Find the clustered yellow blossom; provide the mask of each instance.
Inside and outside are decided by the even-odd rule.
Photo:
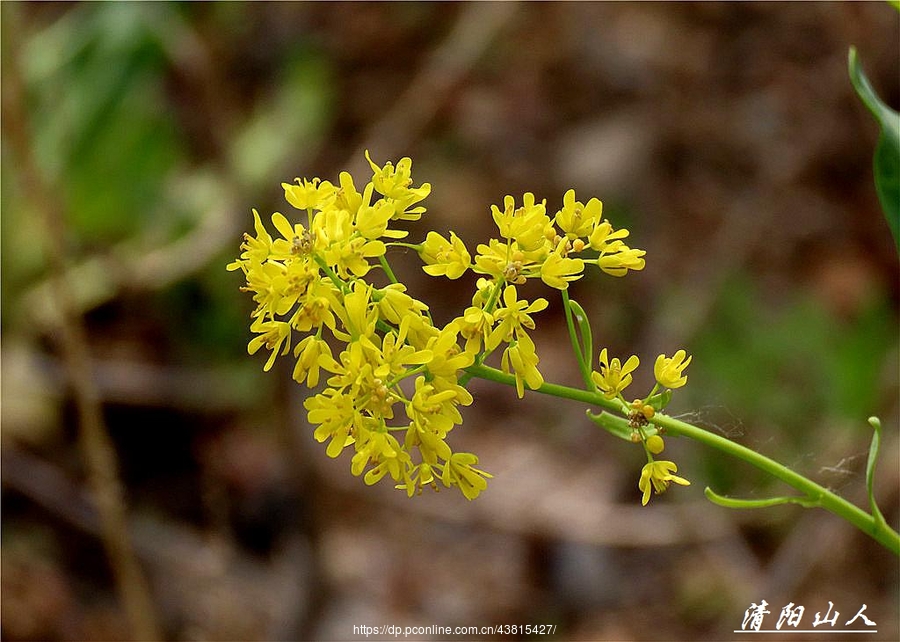
[[[530,301],[520,298],[517,288],[532,278],[558,290],[566,290],[570,282],[581,278],[586,265],[594,265],[612,276],[623,276],[630,270],[640,270],[644,268],[643,250],[629,248],[623,240],[629,235],[626,229],[615,230],[602,216],[602,203],[595,198],[584,204],[575,200],[575,190],[568,190],[564,196],[563,207],[551,217],[548,213],[545,200],[538,202],[532,193],[524,193],[520,207],[511,195],[505,196],[502,209],[496,205],[491,205],[491,214],[500,236],[477,246],[474,261],[462,241],[451,231],[449,240],[435,232],[430,232],[420,250],[426,273],[456,279],[470,269],[479,276],[471,305],[455,320],[465,344],[465,350],[480,360],[505,343],[500,366],[505,373],[514,375],[518,396],[523,397],[525,387],[536,390],[545,381],[539,370],[535,345],[528,332],[536,327],[530,314],[546,309],[548,302],[543,297]]]
[[[332,458],[351,448],[351,471],[370,485],[388,476],[411,496],[428,486],[456,487],[470,500],[484,490],[491,475],[476,467],[479,459],[471,453],[451,451],[447,435],[463,420],[459,409],[472,403],[465,370],[502,348],[499,367],[514,378],[519,397],[543,384],[534,342],[528,333],[536,327],[533,315],[548,307],[545,298],[523,299],[518,288],[531,278],[561,291],[581,277],[587,264],[616,277],[644,267],[644,251],[626,246],[627,230],[616,230],[602,215],[602,204],[595,197],[584,204],[575,200],[574,189],[565,193],[562,208],[550,216],[545,203],[526,192],[519,206],[511,195],[490,209],[499,236],[477,246],[474,257],[455,233],[428,232],[422,244],[404,242],[408,233],[397,224],[418,220],[426,210],[421,204],[432,190],[428,183],[413,187],[410,158],[379,166],[366,154],[373,176],[359,191],[349,173],[340,173],[337,185],[317,178],[282,184],[287,203],[296,211],[289,217],[278,212],[270,215],[274,236],[253,209],[255,235],[245,234],[239,258],[227,267],[242,272],[257,308],[251,313],[249,352],[270,351],[264,369],[269,371],[278,356],[294,356],[293,379],[315,391],[304,403],[315,435]],[[385,255],[392,245],[416,250],[428,275],[457,280],[470,270],[477,275],[471,305],[444,326],[433,323],[427,304],[413,297],[395,278]],[[638,358],[607,361],[605,350],[593,381],[607,396],[618,396],[629,383]],[[659,366],[659,380],[670,387],[683,385],[681,371],[687,364],[681,353]],[[388,285],[377,286],[366,276],[382,269]]]
[[[397,222],[418,220],[426,209],[419,204],[430,192],[430,184],[413,187],[409,158],[379,167],[366,155],[374,175],[360,192],[349,173],[340,173],[338,185],[315,179],[282,184],[287,202],[300,212],[291,218],[276,212],[270,217],[277,236],[270,236],[257,211],[253,210],[255,236],[245,235],[239,259],[227,268],[242,271],[256,304],[250,330],[256,334],[247,347],[251,354],[264,347],[271,352],[264,368],[269,370],[278,356],[294,355],[293,379],[313,389],[324,381],[324,388],[305,401],[309,421],[316,426],[314,438],[327,443],[326,454],[335,457],[352,447],[351,471],[370,485],[388,476],[411,496],[426,485],[456,486],[471,500],[486,488],[487,473],[477,468],[478,458],[468,453],[454,453],[446,442],[447,434],[462,421],[458,407],[471,404],[472,396],[457,382],[461,370],[474,362],[474,356],[459,347],[458,325],[434,326],[427,305],[409,295],[402,284],[393,282],[379,288],[364,279],[372,269],[383,265],[388,244],[405,238],[408,232],[396,228]],[[446,255],[444,248],[436,248],[436,255]]]
[[[670,359],[663,354],[657,357],[654,367],[656,383],[648,395],[642,399],[636,399],[627,405],[621,393],[632,383],[632,374],[640,365],[639,357],[632,355],[622,364],[618,358],[609,359],[605,347],[601,352],[598,359],[600,370],[591,372],[591,380],[598,390],[608,399],[617,398],[628,410],[629,425],[632,429],[632,441],[643,444],[648,463],[643,467],[638,486],[642,494],[642,505],[648,504],[652,488],[658,495],[666,491],[672,482],[682,485],[690,485],[689,481],[674,474],[678,469],[674,462],[653,459],[664,450],[664,441],[659,432],[647,435],[644,428],[652,422],[657,410],[656,403],[660,410],[668,401],[668,394],[654,396],[660,388],[667,389],[667,393],[686,384],[687,377],[683,372],[692,360],[684,350],[678,350]]]

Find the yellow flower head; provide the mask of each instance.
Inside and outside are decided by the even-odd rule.
[[[511,343],[504,352],[501,362],[501,369],[508,374],[512,371],[514,375],[518,397],[522,398],[524,394],[524,383],[531,389],[536,390],[545,382],[537,367],[539,359],[535,351],[535,345],[527,334],[522,334],[518,340]]]
[[[361,206],[354,221],[355,229],[366,239],[373,240],[383,236],[391,238],[403,238],[407,233],[403,231],[388,230],[388,224],[394,212],[393,206],[381,200],[375,206],[365,205]]]
[[[642,500],[642,505],[646,505],[650,499],[651,487],[658,494],[664,493],[672,482],[682,485],[690,485],[690,481],[672,474],[678,471],[675,463],[670,461],[661,460],[659,461],[651,461],[643,467],[638,486],[643,493]]]
[[[248,343],[248,354],[256,354],[260,347],[265,346],[271,353],[264,367],[264,371],[269,371],[279,353],[279,349],[284,345],[281,354],[286,354],[290,348],[290,339],[291,329],[288,323],[275,320],[264,320],[259,316],[251,325],[251,330],[259,334]]]
[[[609,275],[618,277],[625,276],[629,270],[642,270],[645,266],[645,261],[642,257],[647,253],[643,250],[629,248],[622,243],[618,243],[615,247],[615,251],[612,253],[600,255],[597,260],[597,264],[600,269]]]
[[[298,343],[294,350],[294,354],[297,360],[293,373],[294,380],[302,384],[305,380],[309,388],[313,388],[318,384],[320,372],[320,366],[322,362],[330,363],[334,362],[329,344],[315,335],[309,335]]]
[[[376,192],[384,196],[394,206],[394,218],[402,220],[418,220],[426,208],[411,206],[425,199],[430,193],[432,186],[428,183],[424,183],[418,188],[412,188],[411,167],[413,162],[407,157],[400,159],[395,167],[391,162],[387,162],[383,168],[374,163],[366,150],[365,155],[373,172],[372,183]]]
[[[595,198],[591,198],[586,205],[575,200],[575,189],[570,189],[564,194],[563,207],[555,216],[555,222],[569,239],[588,238],[593,230],[602,220],[602,202]]]
[[[471,264],[471,257],[463,242],[455,233],[451,232],[449,241],[436,232],[430,230],[420,252],[420,257],[426,265],[422,269],[431,276],[445,276],[452,280],[461,277]]]
[[[503,346],[500,368],[513,379],[519,396],[544,384],[530,332],[536,327],[532,315],[548,307],[546,299],[520,300],[518,286],[535,279],[563,292],[586,269],[582,251],[591,250],[589,262],[615,277],[644,267],[643,251],[626,246],[627,230],[615,230],[603,217],[602,203],[596,197],[582,204],[571,189],[564,194],[562,209],[548,217],[545,201],[525,192],[519,203],[510,195],[490,211],[500,232],[470,253],[456,233],[428,232],[421,245],[400,242],[409,232],[392,228],[394,221],[416,221],[426,209],[420,204],[431,191],[429,183],[413,186],[410,157],[377,165],[366,151],[372,179],[357,187],[351,174],[342,171],[334,183],[314,178],[282,183],[286,201],[300,212],[301,222],[277,212],[271,216],[274,238],[253,209],[254,235],[245,233],[238,258],[226,267],[241,272],[255,303],[248,352],[268,350],[265,371],[293,348],[295,381],[310,388],[325,388],[304,401],[316,441],[327,443],[326,454],[335,458],[348,448],[352,450],[351,471],[371,485],[386,477],[412,495],[438,483],[456,487],[470,500],[484,490],[490,475],[474,467],[479,459],[470,453],[453,453],[445,438],[462,420],[461,408],[474,402],[465,385],[474,372],[462,372]],[[417,248],[426,274],[458,279],[469,270],[480,276],[471,306],[444,326],[435,325],[426,304],[413,297],[397,279],[386,259],[389,247]],[[599,370],[590,377],[607,398],[621,397],[639,363],[634,355],[622,363],[601,351]],[[656,367],[657,381],[673,389],[686,383],[682,371],[691,360],[681,350],[670,360],[661,355]],[[670,482],[688,483],[673,475],[674,464],[659,461],[646,468],[639,487],[662,492]],[[638,404],[628,416],[640,441],[654,408]],[[379,287],[363,278],[379,266],[390,283]],[[656,436],[646,439],[648,458],[659,452]]]
[[[401,326],[402,322],[408,317],[415,317],[427,312],[428,306],[424,303],[406,294],[406,287],[398,282],[387,286],[376,291],[376,298],[378,302],[378,312],[380,317],[397,326]]]
[[[514,199],[511,195],[504,196],[504,208],[502,212],[496,205],[491,205],[492,215],[502,237],[511,241],[515,241],[520,249],[526,252],[530,252],[536,250],[548,242],[547,237],[548,230],[552,232],[552,226],[549,218],[546,214],[546,208],[545,201],[536,202],[533,193],[524,193],[522,207],[516,208]]]
[[[494,313],[494,319],[500,322],[490,335],[487,342],[487,348],[493,351],[501,342],[510,341],[514,338],[520,339],[526,335],[526,329],[535,329],[535,323],[529,314],[544,310],[548,305],[547,299],[539,298],[530,303],[526,299],[518,300],[516,286],[509,285],[504,289],[503,296],[504,307],[502,307]]]
[[[311,180],[295,178],[296,184],[282,183],[281,185],[284,190],[286,200],[294,207],[299,210],[320,209],[326,206],[335,195],[336,189],[332,183],[315,178]]]
[[[541,279],[549,286],[561,290],[567,289],[569,282],[580,279],[583,271],[584,263],[581,259],[566,258],[563,252],[564,242],[558,246],[556,250],[550,253],[542,264],[540,270]]]
[[[464,350],[474,356],[478,355],[489,336],[494,320],[492,315],[479,306],[473,305],[466,309],[463,315],[454,319],[454,323],[458,326],[460,335],[466,341]]]
[[[605,253],[612,251],[618,246],[624,247],[624,243],[620,240],[629,237],[629,231],[626,229],[614,230],[611,224],[607,221],[603,221],[597,223],[591,232],[588,238],[590,246],[595,250]]]
[[[614,358],[609,362],[606,348],[603,348],[599,356],[600,370],[591,372],[591,378],[598,388],[607,398],[612,399],[621,393],[632,382],[632,373],[639,365],[639,358],[632,354],[623,365],[618,358]]]
[[[486,478],[491,478],[491,475],[474,467],[478,462],[478,457],[470,453],[454,453],[444,465],[441,480],[445,486],[458,486],[465,497],[470,500],[475,499],[487,486]]]
[[[664,354],[659,355],[656,360],[654,367],[654,373],[657,381],[661,386],[672,389],[684,386],[687,382],[687,376],[682,374],[684,369],[691,363],[692,356],[686,358],[686,351],[682,349],[676,352],[671,358],[667,358]]]
[[[241,269],[247,273],[251,265],[260,264],[268,258],[271,252],[273,240],[266,230],[256,209],[252,209],[252,213],[254,218],[254,225],[256,236],[252,237],[248,233],[244,233],[243,237],[243,241],[240,248],[242,251],[239,259],[227,265],[227,270],[231,271]]]
[[[323,392],[308,398],[304,401],[304,405],[308,412],[308,419],[312,424],[319,424],[314,433],[314,438],[320,443],[330,439],[326,452],[328,456],[334,458],[338,457],[344,448],[354,443],[355,440],[351,433],[355,431],[360,415],[355,409],[352,397],[332,388],[326,388]]]

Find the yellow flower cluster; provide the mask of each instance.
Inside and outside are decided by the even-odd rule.
[[[671,357],[660,354],[654,364],[655,385],[646,397],[626,404],[621,392],[632,383],[632,374],[640,365],[639,357],[632,355],[623,363],[617,358],[610,359],[604,347],[599,356],[599,371],[591,372],[591,379],[597,390],[609,399],[617,399],[629,409],[628,416],[634,442],[643,444],[648,463],[643,467],[638,486],[642,494],[642,504],[647,505],[652,489],[658,494],[664,493],[672,482],[682,485],[690,485],[689,481],[674,474],[678,470],[675,462],[653,459],[664,450],[664,442],[660,434],[647,435],[645,428],[650,422],[658,409],[662,409],[668,401],[670,391],[683,386],[688,382],[684,371],[693,359],[682,348]],[[654,396],[660,388],[668,389],[666,394]]]
[[[602,204],[596,198],[581,204],[571,189],[564,195],[563,206],[551,219],[543,202],[526,192],[520,207],[510,195],[490,210],[500,236],[478,246],[474,259],[458,235],[429,232],[421,245],[401,241],[408,235],[395,224],[421,218],[430,184],[413,187],[410,158],[379,166],[366,154],[373,176],[360,192],[348,172],[341,173],[337,185],[317,178],[282,184],[286,201],[300,213],[298,223],[277,212],[271,216],[274,238],[253,209],[255,235],[245,234],[240,256],[227,269],[241,271],[256,304],[250,328],[254,335],[247,348],[252,355],[264,346],[270,353],[263,369],[270,370],[277,357],[292,352],[295,362],[292,378],[314,390],[323,382],[325,387],[304,402],[318,442],[328,442],[326,453],[333,458],[352,447],[351,471],[370,485],[388,476],[411,496],[428,486],[456,487],[470,500],[485,489],[490,475],[476,467],[476,455],[453,452],[446,440],[450,431],[461,422],[459,407],[471,404],[464,371],[503,346],[500,367],[514,378],[519,396],[544,384],[530,332],[536,325],[531,315],[548,307],[546,299],[524,300],[516,288],[532,278],[562,291],[582,275],[586,263],[616,277],[644,267],[643,251],[626,246],[627,230],[615,230],[602,216]],[[412,297],[395,278],[385,255],[389,245],[416,249],[428,275],[457,279],[470,270],[478,276],[471,306],[443,327],[433,324],[427,304]],[[366,278],[371,269],[383,269],[389,283],[379,288]],[[617,392],[629,382],[628,363],[613,388]]]
[[[599,362],[600,370],[591,372],[591,379],[598,389],[609,399],[618,398],[622,399],[622,391],[632,383],[632,373],[640,366],[640,360],[636,355],[632,355],[622,364],[619,358],[608,359],[607,349],[603,348],[599,355]],[[654,372],[657,384],[652,394],[659,388],[675,389],[684,386],[687,382],[687,376],[682,373],[690,363],[693,358],[686,355],[686,350],[680,349],[670,359],[663,354],[657,357],[654,366]]]
[[[471,305],[455,321],[465,342],[465,351],[480,360],[505,343],[500,366],[505,373],[514,375],[518,396],[523,397],[525,385],[536,390],[544,381],[537,367],[539,362],[534,343],[527,332],[535,327],[531,314],[545,309],[549,303],[542,297],[530,302],[520,298],[516,287],[532,279],[539,279],[552,288],[565,291],[571,281],[581,278],[586,264],[593,264],[612,276],[623,276],[630,270],[642,270],[645,264],[643,250],[629,248],[623,240],[630,234],[626,229],[615,230],[602,216],[602,203],[596,198],[590,199],[586,205],[575,200],[575,190],[568,190],[564,196],[563,206],[552,218],[547,214],[546,201],[537,202],[533,193],[525,193],[520,207],[509,194],[504,199],[503,210],[494,204],[490,210],[500,236],[478,245],[474,260],[462,241],[451,231],[449,240],[436,232],[430,232],[419,250],[427,274],[457,279],[470,269],[480,276]]]
[[[309,421],[316,426],[315,439],[328,443],[326,453],[335,458],[348,446],[354,450],[350,470],[371,485],[387,476],[411,496],[427,485],[455,486],[470,500],[486,488],[488,474],[476,468],[477,456],[452,452],[445,439],[462,418],[457,407],[471,404],[472,397],[458,382],[459,372],[475,361],[472,354],[459,348],[457,324],[435,327],[425,304],[410,296],[402,284],[392,283],[380,288],[362,279],[379,264],[390,273],[384,258],[388,243],[404,238],[407,232],[394,228],[395,222],[417,220],[426,209],[418,204],[431,192],[428,183],[413,188],[409,158],[379,167],[367,156],[374,175],[360,193],[348,173],[341,173],[338,185],[316,179],[282,185],[288,203],[305,214],[305,223],[292,223],[281,213],[272,214],[271,222],[280,237],[272,238],[254,209],[255,236],[245,234],[240,257],[227,268],[242,271],[257,307],[252,313],[250,354],[264,347],[271,352],[264,369],[269,371],[277,356],[294,352],[293,379],[314,389],[324,378],[325,388],[305,401]],[[305,335],[293,344],[295,334]]]

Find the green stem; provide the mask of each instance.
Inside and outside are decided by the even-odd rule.
[[[341,292],[345,294],[349,291],[349,287],[331,268],[320,255],[315,254],[314,259],[320,268],[331,280]]]
[[[381,266],[383,270],[392,284],[397,284],[399,282],[395,275],[386,258],[384,255],[379,255],[379,261]]]
[[[391,241],[385,244],[390,247],[401,247],[411,249],[417,252],[421,252],[425,244],[415,244],[398,241]]]
[[[847,521],[896,554],[900,556],[900,535],[885,523],[820,485],[777,462],[748,448],[716,434],[658,412],[651,422],[671,435],[687,437],[742,460],[781,480],[804,494],[805,498],[799,498],[795,503],[823,508]],[[624,414],[628,410],[617,400],[609,400],[599,393],[545,382],[535,391],[541,393],[597,406],[609,411]],[[494,368],[478,364],[465,369],[468,375],[515,387],[515,377]]]
[[[602,394],[561,385],[546,382],[534,391],[537,392],[601,407],[609,411],[619,413],[627,412],[620,401],[613,399],[607,399]],[[515,387],[515,375],[505,373],[495,368],[479,364],[475,364],[463,370],[472,377],[476,377]]]
[[[896,554],[900,555],[900,535],[884,523],[822,486],[779,463],[755,451],[723,437],[677,419],[659,413],[653,417],[653,423],[666,430],[668,434],[688,437],[736,457],[770,474],[803,493],[816,505],[846,520]]]
[[[472,368],[480,367],[491,353],[486,344],[483,349],[476,355],[474,363],[458,380],[458,385],[465,386],[471,378],[476,375],[471,373]],[[501,276],[495,284],[490,297],[483,309],[490,314],[499,299],[499,293],[505,285],[505,279]]]

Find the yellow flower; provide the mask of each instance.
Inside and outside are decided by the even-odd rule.
[[[422,302],[406,294],[406,288],[403,284],[395,283],[386,286],[374,292],[374,297],[378,302],[379,316],[398,327],[407,317],[420,315],[427,312],[428,306]]]
[[[355,218],[355,228],[366,239],[373,240],[383,236],[391,238],[403,238],[408,233],[404,231],[388,231],[388,225],[394,211],[392,206],[382,200],[374,206],[364,205],[360,207]],[[367,191],[371,190],[367,185]]]
[[[430,432],[443,439],[454,426],[462,422],[462,418],[456,406],[458,402],[458,395],[455,389],[436,390],[435,386],[426,382],[425,377],[416,378],[415,387],[415,393],[406,408],[407,414],[419,431]]]
[[[451,280],[459,278],[469,267],[471,263],[471,257],[464,244],[455,233],[450,232],[450,241],[446,240],[443,236],[432,231],[427,234],[425,242],[420,251],[420,257],[426,264],[422,269],[431,276],[445,276]]]
[[[227,265],[227,270],[232,271],[238,269],[243,269],[246,274],[248,267],[248,263],[259,264],[267,260],[271,252],[273,240],[266,230],[256,209],[252,209],[256,237],[251,237],[248,233],[244,233],[243,238],[243,242],[240,249],[242,250],[239,260],[233,262]]]
[[[565,241],[562,241],[555,251],[551,252],[541,266],[540,271],[541,279],[549,286],[561,290],[567,289],[568,283],[581,278],[584,265],[583,260],[564,257],[562,252]]]
[[[676,352],[671,358],[667,358],[664,354],[659,355],[656,360],[654,367],[654,372],[657,382],[664,387],[673,389],[684,386],[687,382],[687,376],[682,374],[684,369],[691,363],[692,356],[686,358],[686,351],[682,349]]]
[[[628,247],[621,243],[616,246],[614,253],[600,255],[597,260],[597,264],[600,269],[609,275],[618,277],[625,276],[628,270],[642,270],[645,266],[645,261],[642,257],[647,253],[643,250],[628,248]]]
[[[613,251],[618,246],[624,246],[621,239],[628,237],[629,233],[627,229],[614,230],[611,224],[607,221],[603,221],[597,223],[591,232],[588,238],[591,248],[600,252],[608,252]]]
[[[621,393],[632,382],[632,373],[639,365],[639,358],[633,355],[627,359],[624,366],[617,357],[608,362],[607,349],[603,348],[599,356],[600,372],[592,371],[591,376],[592,380],[608,399],[612,399]]]
[[[548,302],[541,297],[530,303],[526,300],[518,300],[515,286],[510,285],[505,288],[503,295],[504,306],[494,313],[494,319],[500,322],[488,338],[487,349],[494,350],[500,343],[525,336],[525,328],[534,330],[535,324],[529,313],[541,311],[548,306]]]
[[[319,280],[314,282],[306,288],[300,301],[300,305],[291,317],[289,322],[294,329],[301,332],[307,332],[324,325],[331,329],[335,328],[335,321],[332,309],[338,304],[333,283]]]
[[[503,279],[507,283],[523,284],[527,278],[522,274],[525,270],[527,261],[524,253],[518,250],[514,250],[515,244],[502,243],[496,239],[490,239],[488,244],[478,244],[477,249],[477,254],[475,258],[475,272],[492,276],[497,280]]]
[[[355,444],[356,452],[351,461],[351,473],[356,476],[360,475],[367,465],[371,463],[376,465],[386,460],[392,459],[396,460],[401,449],[396,439],[388,433],[376,430],[363,430]],[[378,479],[371,479],[367,474],[365,482],[370,485],[380,479],[381,475],[376,475]],[[399,472],[399,467],[395,467],[395,471]],[[389,467],[385,472],[392,472]],[[399,480],[399,475],[395,479]]]
[[[377,310],[373,308],[370,301],[371,287],[360,281],[355,281],[350,292],[343,297],[343,305],[337,305],[334,310],[340,319],[344,329],[343,333],[335,328],[331,331],[340,341],[359,342],[367,348],[377,349],[371,338],[375,333],[376,324],[378,319]]]
[[[355,439],[351,433],[356,431],[355,424],[360,415],[355,409],[352,397],[332,388],[327,388],[323,392],[305,400],[304,405],[308,412],[308,419],[310,423],[319,424],[314,433],[314,438],[320,443],[330,438],[330,442],[326,449],[327,455],[332,458],[338,457],[344,448],[354,443]]]
[[[284,289],[287,284],[285,276],[287,269],[284,265],[276,261],[267,261],[263,264],[247,261],[245,273],[247,281],[246,290],[254,292],[253,300],[259,305],[252,316],[259,318],[269,317],[280,314],[290,308],[290,303],[286,309],[283,302],[285,295]]]
[[[395,219],[415,221],[419,219],[426,208],[420,207],[411,208],[411,206],[423,200],[430,194],[431,188],[430,183],[423,183],[419,188],[412,188],[411,168],[412,162],[410,158],[406,157],[400,159],[395,167],[391,162],[387,162],[383,168],[376,165],[366,150],[365,155],[368,162],[373,171],[372,183],[375,190],[386,198],[387,202],[393,205]]]
[[[541,248],[544,244],[548,243],[547,234],[552,231],[551,221],[546,214],[546,201],[536,202],[533,193],[524,193],[522,207],[516,209],[514,197],[508,195],[504,197],[504,208],[503,212],[495,205],[491,206],[492,216],[503,238],[516,242],[519,248],[525,252],[531,252]]]
[[[293,379],[301,384],[306,381],[309,388],[313,388],[318,384],[321,361],[328,363],[333,361],[331,350],[326,341],[314,335],[309,335],[299,342],[293,351],[297,361],[293,373]]]
[[[432,360],[428,362],[427,367],[429,373],[436,378],[455,380],[458,371],[471,365],[474,361],[474,355],[466,351],[461,351],[457,342],[458,336],[458,329],[455,324],[450,323],[429,339],[425,348],[432,352],[433,356]]]
[[[434,473],[434,468],[433,463],[423,462],[421,464],[413,465],[409,478],[405,484],[399,484],[395,486],[398,489],[406,490],[409,498],[416,494],[421,494],[424,486],[429,485],[435,489],[437,488]]]
[[[586,205],[575,200],[575,190],[571,189],[564,194],[563,207],[555,216],[556,223],[569,239],[582,238],[587,238],[602,219],[602,202],[595,198],[591,198]]]
[[[441,480],[446,487],[458,486],[466,498],[470,500],[475,499],[487,486],[486,478],[492,478],[491,474],[473,467],[478,463],[478,457],[470,453],[454,453],[444,465]]]
[[[512,342],[505,350],[501,361],[501,369],[508,374],[512,371],[515,377],[516,390],[519,398],[524,397],[524,386],[525,382],[531,390],[536,390],[544,383],[544,379],[536,367],[539,359],[535,351],[534,344],[528,335],[522,334],[517,341]]]
[[[335,194],[335,200],[332,207],[327,209],[344,210],[351,216],[356,214],[363,202],[363,195],[356,190],[352,175],[345,171],[339,174],[339,183],[340,187]]]
[[[414,467],[412,463],[410,455],[407,451],[401,449],[396,451],[396,457],[386,457],[379,462],[376,466],[368,471],[364,477],[364,482],[368,485],[372,485],[378,482],[388,473],[394,481],[404,481],[400,486],[405,487],[411,483],[411,473]]]
[[[318,245],[323,248],[333,247],[349,241],[353,232],[351,213],[345,209],[329,208],[316,214],[312,223],[312,232],[315,236]]]
[[[672,474],[678,471],[675,462],[661,460],[659,461],[651,461],[643,467],[638,486],[643,493],[642,500],[642,505],[646,505],[650,499],[651,487],[658,494],[664,493],[672,482],[682,485],[690,485],[690,481]]]
[[[289,338],[291,333],[290,325],[285,322],[273,320],[266,321],[260,316],[251,325],[251,331],[260,334],[248,343],[248,352],[253,356],[263,345],[272,352],[264,367],[264,371],[269,371],[278,355],[279,349],[284,342],[284,347],[281,354],[286,354],[290,348]]]
[[[317,177],[310,180],[295,178],[296,185],[285,183],[280,184],[284,190],[286,200],[294,207],[299,210],[320,209],[327,205],[330,200],[335,194],[336,187],[328,181],[321,182]]]
[[[481,351],[482,347],[486,342],[492,327],[494,320],[492,315],[479,306],[473,305],[466,309],[461,317],[457,317],[454,322],[459,328],[459,333],[465,340],[465,351],[473,355],[477,355]]]

